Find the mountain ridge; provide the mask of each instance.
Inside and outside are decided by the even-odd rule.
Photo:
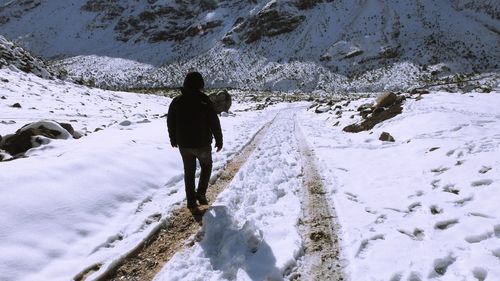
[[[55,58],[56,64],[67,68],[71,77],[90,77],[102,86],[177,86],[184,72],[194,68],[204,73],[213,87],[223,86],[244,88],[325,90],[346,89],[363,90],[352,86],[352,81],[361,76],[387,76],[388,72],[399,72],[403,76],[390,78],[405,81],[395,88],[420,81],[427,65],[445,66],[451,73],[464,72],[497,72],[500,52],[496,46],[500,45],[500,11],[493,1],[450,0],[437,3],[429,0],[411,1],[383,0],[374,1],[288,0],[268,0],[128,1],[74,0],[61,3],[49,3],[38,0],[10,1],[0,9],[0,25],[5,35],[44,58]],[[368,89],[381,89],[365,78]],[[55,16],[46,20],[47,13]]]

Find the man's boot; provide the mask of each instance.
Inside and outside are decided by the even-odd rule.
[[[196,196],[198,201],[200,205],[207,205],[209,204],[205,194],[197,194]]]

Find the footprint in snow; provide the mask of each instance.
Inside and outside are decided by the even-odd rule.
[[[429,274],[429,278],[434,278],[445,275],[449,266],[453,264],[456,260],[456,258],[451,255],[448,256],[444,258],[435,259],[433,269]]]
[[[376,214],[379,213],[375,210],[369,207],[365,207],[365,211],[368,213],[372,214]]]
[[[460,199],[452,202],[457,207],[462,207],[464,206],[471,201],[473,201],[474,198],[471,194],[471,196]]]
[[[374,222],[376,224],[380,224],[384,223],[387,219],[387,216],[385,214],[381,214],[381,216],[380,214]]]
[[[448,220],[438,221],[435,225],[434,229],[444,230],[448,229],[459,223],[459,220],[457,219],[450,219]]]
[[[152,223],[160,221],[160,220],[162,217],[163,216],[159,213],[155,213],[149,216],[148,217],[144,222],[144,225],[148,225]]]
[[[459,195],[460,191],[459,189],[455,188],[454,189],[455,185],[453,184],[448,184],[444,186],[442,190],[443,190],[443,192],[451,193],[457,195]]]
[[[491,170],[492,168],[488,166],[483,166],[478,172],[482,174],[484,174]]]
[[[431,214],[435,215],[443,213],[443,209],[439,207],[436,205],[431,205],[430,208]]]
[[[469,124],[463,124],[461,125],[460,125],[450,130],[451,132],[455,132],[460,130],[465,127],[469,126]]]
[[[416,227],[413,231],[409,231],[402,229],[398,229],[398,233],[399,232],[409,237],[413,240],[420,241],[422,241],[425,236],[424,231],[424,230],[417,228]]]
[[[447,171],[448,170],[450,169],[446,167],[439,167],[437,168],[431,169],[431,173],[432,171],[436,176],[441,174]]]
[[[433,147],[429,149],[428,152],[432,152],[436,150],[440,149],[440,147]]]
[[[500,224],[495,225],[494,228],[493,226],[494,230],[495,237],[500,239]]]
[[[120,241],[124,238],[122,233],[118,233],[118,234],[110,236],[105,242],[99,245],[95,248],[92,250],[90,254],[92,254],[98,251],[103,248],[111,248],[115,247],[116,243]]]
[[[473,181],[471,184],[471,186],[475,187],[491,185],[493,182],[493,180],[489,179],[483,179],[481,180]]]
[[[407,280],[410,281],[422,281],[422,278],[420,274],[416,272],[412,272],[409,276]]]
[[[488,275],[487,269],[486,271],[484,268],[479,267],[475,267],[472,271],[473,276],[479,281],[485,281]]]
[[[492,231],[488,231],[477,235],[470,235],[465,237],[465,241],[472,244],[481,242],[490,238],[493,237],[493,233]]]
[[[347,199],[357,203],[363,203],[359,201],[358,196],[358,195],[348,192],[345,192]]]
[[[492,255],[500,259],[500,248],[496,248],[498,249],[492,250]]]
[[[415,197],[419,197],[425,194],[424,191],[420,190],[418,190],[414,193],[416,194],[409,195],[408,198],[410,198],[410,199]]]
[[[142,211],[145,205],[151,202],[153,197],[149,196],[144,199],[144,200],[139,203],[136,209],[135,213],[143,212]]]
[[[408,213],[410,213],[414,212],[419,208],[422,206],[421,202],[415,202],[411,204],[406,208],[408,209]]]
[[[489,219],[493,219],[494,217],[481,213],[475,212],[471,212],[467,214],[470,216],[472,216],[479,217]]]
[[[362,240],[359,247],[357,252],[355,256],[357,258],[364,258],[363,256],[366,252],[368,248],[374,241],[379,240],[385,240],[385,236],[381,234],[376,234],[378,235],[373,236],[370,238]]]
[[[432,189],[435,189],[439,187],[440,186],[439,184],[441,180],[440,179],[436,179],[431,182]]]
[[[398,273],[393,274],[389,281],[401,281],[403,276],[403,273],[402,272],[398,272]]]

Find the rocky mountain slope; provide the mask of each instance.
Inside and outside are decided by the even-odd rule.
[[[31,55],[28,51],[16,45],[4,37],[0,35],[0,68],[7,67],[13,67],[19,70],[23,71],[27,73],[32,73],[40,77],[48,79],[53,79],[57,77],[61,78],[62,74],[56,71],[51,70],[45,63],[44,61]]]
[[[56,60],[57,64],[65,66],[73,77],[93,78],[100,86],[176,86],[189,69],[198,69],[204,73],[213,87],[228,87],[271,89],[375,90],[405,88],[420,81],[422,77],[436,70],[447,73],[468,72],[482,73],[498,71],[500,58],[500,9],[495,0],[452,0],[436,1],[362,0],[356,1],[338,0],[195,0],[146,0],[134,1],[82,0],[60,1],[23,0],[9,2],[0,7],[0,26],[4,35],[15,40],[38,55]],[[427,65],[436,67],[427,71]]]

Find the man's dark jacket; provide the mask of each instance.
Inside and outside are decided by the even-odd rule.
[[[169,107],[167,118],[167,123],[169,135],[172,146],[177,146],[185,148],[197,148],[211,146],[213,136],[216,141],[216,146],[221,148],[223,143],[222,133],[219,119],[208,96],[199,91],[191,92],[183,91],[182,94],[173,99]]]

